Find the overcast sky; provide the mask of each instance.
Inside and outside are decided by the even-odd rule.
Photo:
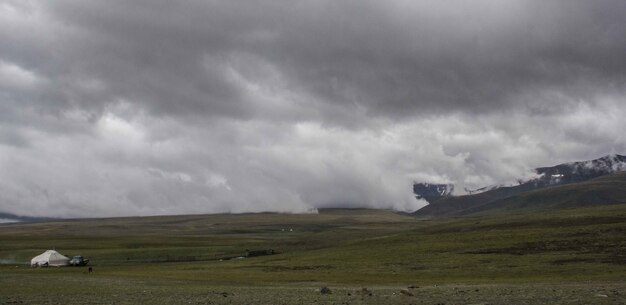
[[[426,204],[412,196],[412,181],[455,183],[457,190],[511,182],[530,175],[532,168],[600,157],[612,153],[626,154],[626,0],[503,1],[499,0],[278,1],[60,0],[0,0],[0,212],[40,216],[72,217],[266,211],[305,212],[321,207],[375,207],[411,211]]]

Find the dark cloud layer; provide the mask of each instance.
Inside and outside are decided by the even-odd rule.
[[[411,210],[425,203],[412,199],[410,185],[413,180],[452,182],[469,188],[515,180],[536,166],[624,152],[626,69],[625,1],[344,1],[184,1],[30,1],[0,0],[0,139],[0,163],[6,170],[0,176],[0,210],[25,214],[76,216],[272,210],[300,212],[323,206],[368,206]]]

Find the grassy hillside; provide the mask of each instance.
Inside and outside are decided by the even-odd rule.
[[[311,301],[349,303],[359,300],[360,304],[409,303],[415,301],[487,301],[531,298],[550,303],[570,297],[578,303],[625,300],[611,291],[623,291],[626,271],[626,205],[612,205],[589,208],[560,210],[549,213],[526,213],[507,217],[487,216],[452,219],[422,220],[386,211],[366,210],[325,210],[316,215],[253,214],[245,215],[207,215],[77,220],[0,226],[0,297],[0,304],[16,301],[35,303],[99,304],[98,299],[126,305],[141,302],[167,304],[175,303],[174,296],[196,303],[271,304],[279,300],[289,304]],[[94,272],[88,275],[85,268],[30,268],[25,265],[30,258],[52,247],[66,255],[80,254],[91,259]],[[246,249],[274,249],[278,255],[225,260],[219,259],[242,255]],[[421,298],[398,298],[399,289],[410,285],[422,287],[411,290]],[[336,292],[325,299],[316,292],[323,285],[330,285]],[[362,286],[376,291],[371,299],[364,300],[359,291]],[[611,297],[598,300],[594,295],[600,293]]]
[[[479,194],[444,198],[416,212],[415,215],[420,217],[433,216],[455,216],[491,213],[536,211],[577,207],[581,207],[612,204],[626,203],[626,172],[617,173],[596,178],[583,182],[533,189],[528,185],[501,188]]]
[[[616,174],[600,177],[584,182],[551,187],[518,194],[483,205],[474,209],[469,209],[458,214],[468,214],[480,212],[521,211],[555,209],[577,207],[585,207],[610,204],[619,204],[626,203],[626,172],[622,172]]]

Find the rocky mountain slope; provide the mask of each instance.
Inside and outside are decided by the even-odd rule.
[[[550,167],[536,168],[538,177],[527,181],[522,181],[516,186],[493,188],[481,193],[462,196],[452,196],[448,194],[436,197],[431,194],[428,198],[416,192],[417,197],[426,199],[430,204],[414,213],[421,216],[439,216],[466,215],[476,213],[484,213],[491,210],[500,210],[559,208],[574,206],[619,203],[626,202],[626,156],[618,155],[610,155],[598,159],[587,161],[566,163]],[[422,188],[414,186],[414,190],[421,191]]]
[[[454,189],[454,185],[450,184],[441,184],[419,183],[415,183],[413,186],[413,191],[416,195],[416,199],[424,199],[429,202],[436,200],[442,197],[452,196],[451,195]]]

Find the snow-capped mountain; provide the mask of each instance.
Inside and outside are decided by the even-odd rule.
[[[550,167],[542,167],[534,170],[539,176],[533,179],[524,181],[520,179],[519,184],[520,190],[527,190],[549,186],[580,182],[586,181],[594,178],[622,171],[626,171],[626,156],[614,154],[593,160],[566,163]],[[442,184],[414,183],[413,190],[418,199],[424,199],[431,203],[445,197],[450,197],[454,188],[454,184]],[[467,194],[473,195],[491,191],[505,187],[504,185],[493,185],[473,190],[465,189]]]
[[[538,187],[561,184],[580,182],[588,180],[597,177],[621,171],[626,171],[626,156],[614,154],[603,157],[598,159],[586,161],[566,163],[551,167],[542,167],[535,170],[539,177],[523,183],[531,183]]]
[[[613,204],[626,204],[626,156],[620,155],[610,155],[595,160],[566,163],[551,167],[536,168],[537,178],[525,181],[520,181],[518,185],[492,188],[478,189],[479,192],[461,196],[445,196],[424,198],[431,203],[415,212],[415,215],[427,217],[451,215],[457,216],[488,212],[497,213],[509,211],[543,210],[580,207]],[[419,196],[422,189],[414,186],[415,193]]]

